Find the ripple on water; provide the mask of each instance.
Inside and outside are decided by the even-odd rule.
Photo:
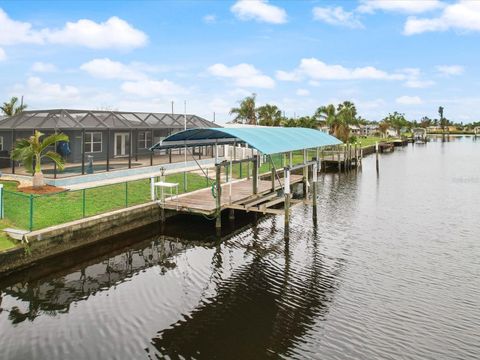
[[[380,177],[376,176],[374,158],[365,158],[362,172],[346,174],[325,174],[320,178],[317,228],[312,226],[311,209],[307,206],[293,207],[289,242],[283,236],[283,217],[262,217],[252,226],[244,227],[253,218],[239,216],[236,221],[239,226],[231,236],[215,242],[211,226],[195,219],[187,230],[182,218],[171,225],[171,233],[134,245],[40,279],[27,276],[3,287],[0,317],[0,345],[3,359],[131,359],[136,358],[261,359],[265,358],[308,359],[478,359],[480,355],[480,244],[478,240],[480,187],[460,184],[452,179],[473,177],[480,172],[480,144],[465,139],[449,143],[431,143],[380,156]],[[208,238],[209,244],[193,245],[192,239]],[[468,165],[458,161],[468,155],[472,160]]]

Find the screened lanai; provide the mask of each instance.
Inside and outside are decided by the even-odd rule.
[[[69,136],[69,144],[56,144],[56,149],[66,160],[65,170],[61,171],[52,163],[46,161],[43,167],[45,176],[55,178],[144,166],[150,166],[180,161],[184,159],[184,149],[174,149],[150,151],[152,145],[181,130],[194,128],[217,127],[215,123],[193,114],[183,114],[88,110],[53,109],[49,110],[39,110],[25,111],[18,115],[6,118],[0,120],[0,171],[3,173],[28,174],[20,162],[10,160],[11,151],[17,140],[31,136],[36,129],[48,135],[57,132],[62,132]],[[193,156],[199,158],[213,156],[212,146],[198,146],[189,149]]]

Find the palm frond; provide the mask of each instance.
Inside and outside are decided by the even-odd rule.
[[[66,135],[62,133],[56,133],[58,134],[53,134],[46,137],[41,143],[41,151],[45,150],[48,147],[58,142],[68,142],[70,138]]]
[[[64,166],[64,161],[63,157],[59,154],[53,151],[48,151],[41,157],[44,158],[48,158],[55,162],[59,170],[63,170]]]

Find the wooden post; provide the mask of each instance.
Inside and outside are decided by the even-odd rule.
[[[292,152],[289,152],[289,167],[292,167],[293,165],[293,157]]]
[[[221,166],[220,164],[216,164],[216,222],[215,226],[217,230],[221,230],[221,193],[222,192],[221,185]]]
[[[303,175],[302,179],[303,187],[303,193],[305,199],[307,196],[308,188],[307,190],[308,174],[308,168],[309,167],[305,166],[303,168]],[[307,160],[307,149],[304,149],[303,152],[303,164],[306,164]]]
[[[348,144],[345,144],[344,147],[344,151],[343,168],[345,172],[347,168],[348,157],[347,153],[348,149]]]
[[[313,216],[313,220],[315,224],[317,221],[317,185],[318,181],[317,170],[317,164],[315,163],[312,168],[312,200],[313,210],[312,208]]]
[[[274,167],[272,165],[271,174],[271,182],[272,192],[275,191],[275,177],[276,175]]]
[[[259,156],[260,155],[256,154],[253,159],[253,172],[252,176],[253,190],[253,194],[257,194],[258,192],[258,168]]]
[[[377,141],[375,145],[376,161],[376,171],[378,175],[379,172],[379,145]]]
[[[338,167],[338,171],[341,172],[341,166],[340,155],[340,151],[338,147],[337,148],[337,155]]]
[[[290,209],[289,211],[290,205],[290,168],[285,166],[284,171],[284,183],[285,209],[285,227],[284,225],[285,238],[288,239],[289,237],[289,221]]]
[[[304,194],[304,198],[307,199],[308,197],[308,179],[309,175],[308,172],[309,166],[304,166],[304,176],[303,180],[304,180],[303,186]]]

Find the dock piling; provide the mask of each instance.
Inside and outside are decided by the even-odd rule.
[[[312,211],[313,215],[313,221],[316,225],[317,221],[317,192],[318,174],[317,163],[312,164],[312,203],[313,207]]]
[[[221,185],[221,166],[220,164],[216,164],[216,222],[215,226],[217,230],[217,231],[221,229],[221,191],[222,193]]]
[[[290,209],[289,211],[290,205],[290,168],[285,166],[284,171],[284,189],[285,203],[284,207],[285,211],[285,223],[284,227],[285,237],[287,240],[289,237],[289,221]]]

